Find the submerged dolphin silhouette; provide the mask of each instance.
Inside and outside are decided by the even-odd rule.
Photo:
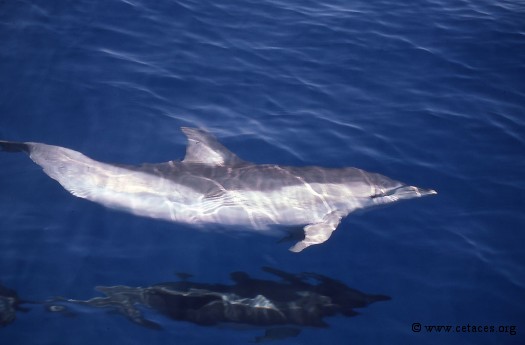
[[[407,185],[375,173],[371,173],[355,168],[294,167],[265,164],[259,165],[242,160],[219,143],[213,136],[202,130],[191,128],[181,128],[188,139],[185,158],[181,161],[173,161],[157,164],[144,164],[140,166],[115,165],[96,161],[76,151],[62,147],[30,142],[25,143],[0,141],[0,148],[5,151],[26,151],[35,163],[41,166],[46,174],[57,181],[73,195],[99,203],[111,208],[123,210],[137,215],[190,224],[213,223],[246,226],[256,230],[268,230],[274,225],[295,226],[304,225],[305,238],[289,249],[297,253],[308,246],[325,242],[338,226],[342,218],[357,209],[437,193],[433,190],[427,190]]]
[[[136,287],[123,285],[111,286],[97,286],[95,289],[105,295],[84,300],[56,297],[49,299],[45,302],[47,310],[73,316],[74,312],[69,307],[82,306],[105,309],[122,314],[135,324],[154,329],[163,329],[161,325],[147,318],[144,311],[149,310],[179,321],[185,321],[204,326],[213,326],[231,324],[270,327],[264,336],[258,337],[256,342],[281,339],[298,335],[301,329],[294,326],[325,327],[329,326],[324,319],[336,315],[351,317],[359,315],[359,310],[373,303],[391,300],[390,296],[378,294],[369,294],[350,287],[343,282],[317,273],[305,273],[294,274],[271,267],[262,267],[264,271],[280,278],[280,280],[252,278],[247,272],[231,272],[230,277],[233,282],[228,284],[197,282],[187,279],[180,281],[162,283],[144,287]]]

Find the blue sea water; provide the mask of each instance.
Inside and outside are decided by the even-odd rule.
[[[182,159],[186,143],[180,126],[205,127],[237,155],[252,162],[333,167],[354,166],[439,192],[437,196],[408,201],[347,217],[329,241],[296,254],[272,237],[196,231],[190,227],[120,213],[70,195],[24,155],[1,153],[0,165],[0,283],[17,291],[22,299],[40,301],[56,295],[84,300],[99,295],[93,288],[99,285],[145,286],[177,279],[174,272],[186,272],[206,283],[229,283],[229,272],[242,271],[255,277],[270,278],[259,267],[272,266],[292,273],[313,272],[329,276],[361,291],[391,296],[391,300],[372,304],[354,317],[327,317],[328,328],[305,327],[299,336],[278,341],[289,344],[523,344],[525,340],[525,220],[524,209],[525,187],[525,4],[521,1],[424,0],[416,1],[271,0],[239,1],[47,0],[49,1],[0,1],[0,138],[4,140],[33,141],[69,147],[101,161],[131,164]],[[0,344],[245,344],[261,333],[258,328],[203,327],[150,314],[165,330],[157,331],[139,327],[122,316],[93,310],[71,317],[47,312],[39,305],[29,305],[29,312],[18,312],[16,320],[0,330]],[[428,332],[428,325],[495,326],[495,332]],[[414,322],[423,325],[420,332],[412,331]]]

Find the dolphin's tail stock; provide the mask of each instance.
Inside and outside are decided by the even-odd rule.
[[[63,147],[31,142],[18,142],[0,141],[0,151],[13,152],[26,152],[32,160],[42,168],[46,174],[57,181],[67,190],[74,195],[79,197],[86,198],[93,194],[96,184],[97,179],[92,178],[93,173],[91,172],[95,167],[103,165],[103,163],[96,162],[79,152],[69,149]]]
[[[12,152],[24,152],[29,153],[29,147],[26,143],[16,142],[4,141],[0,141],[0,149],[1,151]]]

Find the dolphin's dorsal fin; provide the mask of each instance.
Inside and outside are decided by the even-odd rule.
[[[210,134],[202,130],[194,128],[182,127],[181,129],[187,137],[188,141],[185,158],[183,160],[184,163],[199,163],[211,165],[237,165],[243,162],[239,157],[230,151],[220,143]]]

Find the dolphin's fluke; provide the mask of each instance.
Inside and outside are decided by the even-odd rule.
[[[28,153],[29,151],[29,146],[25,143],[18,142],[0,141],[0,148],[2,151],[11,152],[24,152]]]

